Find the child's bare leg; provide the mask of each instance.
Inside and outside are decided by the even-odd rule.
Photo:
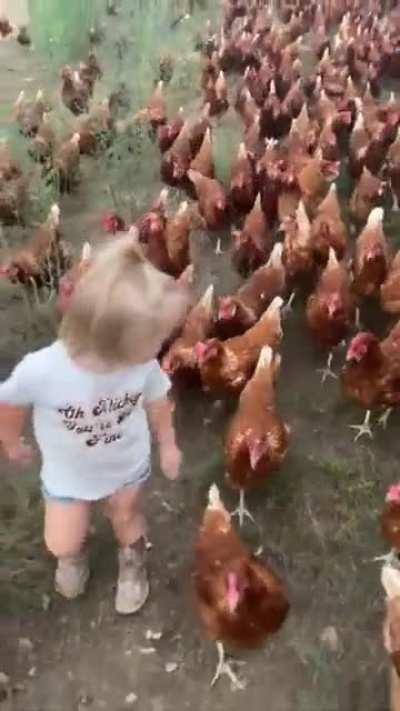
[[[143,496],[143,486],[128,486],[119,490],[107,499],[106,504],[106,514],[111,522],[115,536],[121,548],[134,544],[146,534],[146,521],[141,507]]]
[[[120,547],[119,554],[119,573],[115,605],[117,611],[121,614],[131,614],[138,611],[144,604],[149,594],[149,585],[145,563],[145,546],[144,537],[146,533],[146,524],[144,515],[141,508],[142,492],[142,486],[123,488],[110,497],[106,503],[106,512],[112,524],[115,535]]]
[[[83,593],[89,576],[89,570],[85,548],[85,544],[88,532],[90,519],[90,503],[83,501],[64,502],[49,498],[45,503],[45,512],[44,535],[46,545],[48,549],[58,560],[55,581],[56,590],[65,597],[72,599]]]

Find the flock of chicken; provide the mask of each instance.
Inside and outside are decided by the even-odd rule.
[[[382,342],[373,333],[359,331],[359,307],[367,299],[377,299],[387,314],[400,315],[400,253],[394,256],[384,232],[383,200],[390,198],[393,211],[398,210],[400,198],[400,104],[395,95],[380,97],[383,78],[400,79],[400,14],[382,0],[310,0],[280,0],[273,11],[261,0],[223,0],[222,26],[215,34],[209,22],[206,36],[201,39],[203,110],[196,119],[186,119],[184,109],[169,119],[163,81],[158,84],[147,106],[133,117],[118,121],[116,109],[121,99],[118,94],[91,108],[94,85],[103,76],[94,52],[78,68],[64,67],[61,73],[61,97],[65,106],[78,118],[72,137],[58,143],[42,93],[29,103],[21,93],[16,104],[16,116],[23,134],[30,138],[30,154],[56,177],[61,192],[73,190],[79,177],[80,155],[93,155],[140,123],[150,131],[161,152],[161,177],[166,184],[186,191],[188,197],[172,216],[168,210],[168,189],[164,189],[151,207],[130,229],[149,260],[160,269],[187,283],[194,276],[190,256],[190,235],[199,228],[217,233],[232,227],[232,264],[246,280],[236,293],[221,297],[216,306],[212,285],[189,312],[185,323],[159,356],[175,384],[200,385],[214,395],[238,394],[238,406],[227,432],[225,446],[226,479],[240,494],[239,513],[241,525],[245,516],[244,491],[261,483],[284,463],[291,432],[278,413],[275,394],[281,359],[278,352],[282,338],[281,311],[288,296],[300,292],[306,296],[306,318],[311,334],[329,356],[323,376],[331,375],[332,350],[351,336],[342,377],[344,392],[368,410],[356,436],[371,435],[370,410],[387,408],[382,421],[386,425],[388,412],[400,402],[400,323],[396,324]],[[219,663],[214,681],[225,672],[236,686],[242,685],[224,658],[224,642],[236,648],[258,646],[281,626],[290,608],[284,587],[274,572],[249,553],[232,527],[215,485],[211,488],[197,547],[196,590],[200,615],[209,636],[218,643]],[[61,239],[58,206],[53,206],[48,219],[21,250],[15,251],[3,265],[0,273],[38,298],[42,287],[58,290],[60,311],[67,309],[77,281],[91,263],[89,247],[74,265],[69,248]],[[229,187],[216,180],[213,150],[213,128],[234,110],[243,123],[243,138],[233,162]],[[0,156],[0,219],[7,224],[18,221],[28,182],[4,143]],[[395,549],[400,551],[400,491],[391,489],[383,516],[383,533]],[[350,222],[343,218],[336,180],[346,174],[354,183],[348,207]],[[111,211],[102,218],[103,227],[112,235],[129,229],[121,215]],[[390,652],[400,649],[397,627],[389,624]],[[306,72],[306,53],[314,59],[313,68]]]

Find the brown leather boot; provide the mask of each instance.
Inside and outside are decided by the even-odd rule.
[[[143,607],[149,595],[149,584],[146,566],[146,553],[145,540],[142,538],[134,544],[126,547],[119,550],[119,573],[115,604],[115,608],[118,613],[126,615],[135,613]]]

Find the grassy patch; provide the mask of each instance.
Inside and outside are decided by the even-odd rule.
[[[0,606],[3,612],[25,612],[30,609],[39,609],[43,603],[43,596],[48,588],[50,568],[43,550],[43,526],[42,505],[38,491],[37,484],[32,477],[16,472],[15,480],[10,477],[3,485],[0,506],[0,546],[2,553],[0,572]]]

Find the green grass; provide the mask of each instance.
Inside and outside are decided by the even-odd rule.
[[[15,479],[11,477],[2,484],[2,494],[0,506],[0,546],[2,553],[0,572],[0,607],[3,612],[26,611],[30,609],[40,609],[43,605],[43,595],[48,591],[50,567],[44,552],[43,540],[42,505],[39,495],[37,483],[32,476],[15,470]]]

